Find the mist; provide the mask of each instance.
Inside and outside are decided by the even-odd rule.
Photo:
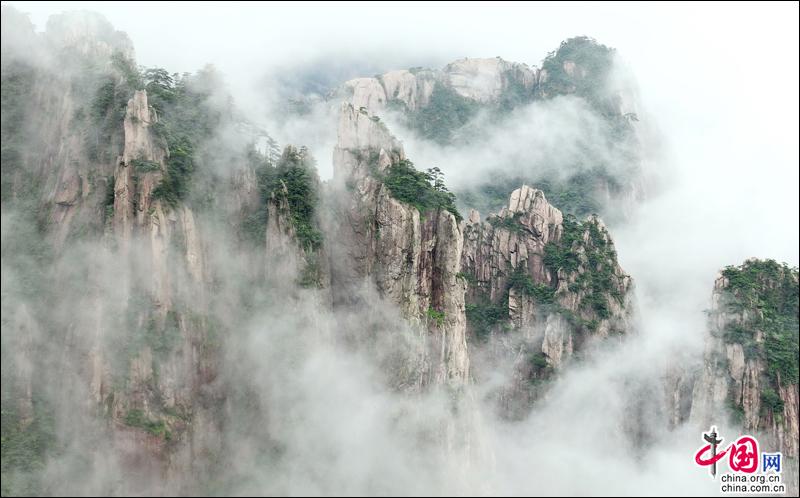
[[[50,493],[94,494],[133,488],[148,494],[170,493],[199,478],[213,494],[299,495],[362,494],[713,495],[719,489],[692,461],[705,427],[670,426],[664,407],[663,379],[670,368],[688,367],[701,358],[714,278],[722,267],[753,257],[776,259],[797,267],[800,235],[798,209],[798,4],[674,5],[477,3],[455,7],[445,3],[303,5],[201,2],[189,9],[176,3],[4,2],[26,13],[41,32],[50,15],[73,9],[97,11],[132,39],[138,65],[193,73],[209,64],[222,76],[211,102],[220,110],[233,103],[247,121],[283,144],[308,145],[324,182],[333,177],[332,151],[336,141],[336,102],[328,97],[345,80],[416,66],[438,68],[459,57],[495,57],[536,66],[563,39],[584,33],[616,49],[625,77],[636,81],[643,127],[645,193],[630,214],[608,222],[621,265],[635,282],[636,322],[633,333],[616,343],[592,345],[587,358],[562,371],[528,416],[515,422],[497,415],[490,393],[513,374],[502,370],[478,377],[459,404],[444,387],[408,395],[397,367],[418,358],[416,333],[397,308],[368,286],[359,291],[362,308],[330,310],[323,290],[298,290],[285,276],[296,269],[291,262],[281,275],[264,276],[254,248],[240,258],[232,229],[214,217],[198,215],[197,225],[217,244],[204,265],[217,275],[211,309],[229,336],[216,385],[231,394],[222,407],[198,410],[207,439],[222,448],[226,462],[177,477],[146,470],[144,489],[125,486],[143,475],[128,476],[111,446],[89,422],[67,414],[79,411],[86,392],[48,392],[48,399],[63,403],[56,425],[66,443],[43,471]],[[603,122],[579,98],[561,97],[522,106],[500,122],[480,113],[467,127],[473,139],[443,146],[417,136],[392,112],[382,117],[418,167],[440,166],[452,191],[479,185],[500,170],[511,175],[523,169],[565,178],[589,157],[615,168],[625,152],[607,147]],[[127,299],[112,250],[89,242],[58,257],[63,283],[98,274],[88,297],[79,297],[83,289],[60,289],[45,321],[68,324],[75,343],[83,341],[81,331],[98,329],[99,316],[125,312],[113,303]],[[223,175],[243,160],[227,151],[240,149],[251,137],[230,123],[217,129],[208,144],[210,170]],[[14,335],[4,319],[3,345],[19,371],[32,368],[18,352],[47,340],[37,332],[37,317],[28,317],[30,336]],[[35,299],[14,290],[25,282],[3,263],[3,310],[25,308]],[[78,391],[83,373],[57,351],[47,350],[47,358],[62,358],[53,370]],[[177,300],[189,307],[195,299],[191,274],[181,274],[175,282]],[[144,278],[151,262],[134,258],[122,281]],[[16,213],[3,210],[3,244],[12,239]],[[305,113],[283,112],[288,99],[305,99]],[[225,414],[226,425],[208,423],[216,409]],[[492,344],[472,346],[477,359]],[[734,421],[721,421],[733,433]],[[36,58],[50,68],[56,62]]]

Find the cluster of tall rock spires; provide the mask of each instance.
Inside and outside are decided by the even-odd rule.
[[[610,232],[596,214],[580,220],[557,209],[535,185],[519,185],[509,194],[507,207],[495,213],[470,212],[463,218],[444,208],[423,211],[396,198],[384,179],[391,167],[410,158],[379,116],[398,101],[410,112],[425,108],[438,85],[480,105],[492,105],[514,90],[546,96],[548,71],[495,59],[460,59],[439,70],[402,70],[348,81],[337,91],[338,137],[333,154],[334,178],[316,186],[320,198],[311,222],[322,235],[322,244],[306,244],[299,235],[289,187],[282,180],[269,192],[260,184],[258,168],[248,161],[233,162],[223,179],[221,218],[235,227],[255,211],[262,210],[256,250],[240,257],[254,262],[251,278],[265,286],[274,281],[297,281],[313,266],[312,285],[295,299],[315,299],[326,309],[358,307],[360,291],[366,284],[399,310],[414,333],[408,362],[389,374],[392,383],[413,394],[438,388],[462,397],[495,368],[511,366],[514,374],[494,392],[498,413],[510,419],[523,418],[572,362],[592,354],[594,345],[622,340],[634,331],[633,279],[620,267]],[[125,464],[145,475],[155,470],[166,478],[187,469],[199,471],[212,464],[206,455],[221,450],[227,387],[221,376],[225,337],[215,315],[238,310],[214,297],[227,280],[219,266],[211,228],[188,202],[172,203],[154,193],[167,173],[171,149],[157,130],[160,117],[143,88],[128,94],[122,117],[102,139],[114,153],[94,155],[87,150],[88,127],[75,117],[92,103],[75,88],[75,75],[33,66],[20,70],[19,38],[50,54],[55,46],[72,57],[100,64],[102,74],[119,85],[127,76],[112,64],[112,54],[134,55],[126,37],[95,17],[54,20],[45,35],[12,36],[27,20],[3,7],[3,110],[6,115],[7,79],[28,73],[32,87],[24,93],[26,122],[17,130],[3,118],[3,215],[33,204],[36,216],[19,218],[21,224],[37,219],[49,252],[67,254],[83,240],[93,240],[78,274],[63,267],[72,259],[56,260],[44,278],[55,288],[73,288],[82,297],[67,301],[91,311],[72,314],[59,309],[56,324],[40,321],[25,296],[5,293],[21,276],[10,261],[3,285],[3,393],[4,429],[20,434],[39,423],[37,349],[54,340],[69,351],[62,361],[83,361],[71,388],[85,396],[78,418],[91,416],[111,434],[112,446]],[[732,407],[741,412],[743,428],[771,437],[777,448],[796,462],[798,449],[798,377],[777,379],[770,387],[769,409],[765,409],[764,385],[776,377],[763,357],[748,353],[745,340],[764,345],[766,331],[728,341],[722,336],[732,322],[744,326],[760,309],[749,300],[730,312],[731,278],[721,275],[714,286],[706,353],[698,372],[668,376],[665,405],[673,410],[673,424],[690,420],[707,425]],[[582,78],[587,69],[569,59],[561,67],[570,78]],[[795,313],[797,305],[797,270],[775,277],[793,289]],[[635,114],[634,104],[620,95],[617,116]],[[490,348],[489,360],[476,365],[470,358],[476,349]],[[36,180],[31,204],[21,204],[25,185]],[[290,147],[286,153],[305,165],[304,152]],[[14,233],[3,231],[3,259]],[[763,280],[758,285],[769,290],[775,281]],[[4,465],[4,481],[15,469]],[[48,36],[47,49],[36,36]],[[55,325],[60,334],[42,332]]]

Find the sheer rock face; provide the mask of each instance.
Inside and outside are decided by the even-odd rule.
[[[114,173],[115,183],[114,226],[120,236],[124,247],[129,243],[135,225],[143,226],[153,220],[153,215],[163,219],[163,211],[160,205],[153,205],[152,191],[162,179],[168,152],[165,147],[155,136],[150,127],[158,121],[155,111],[149,107],[146,92],[139,89],[128,102],[123,124],[124,128],[124,148]],[[159,168],[142,172],[136,170],[135,161],[145,161],[157,164]]]
[[[474,211],[465,227],[465,249],[462,260],[463,269],[473,275],[479,284],[470,288],[469,292],[470,298],[475,298],[477,292],[488,292],[490,300],[495,301],[500,298],[507,288],[510,271],[521,265],[536,282],[551,283],[551,275],[544,269],[542,261],[545,244],[559,238],[563,218],[562,213],[547,202],[542,192],[525,186],[512,192],[508,208],[503,208],[498,214],[496,219],[509,222],[514,229],[495,228],[492,223],[481,223],[479,214]]]
[[[730,281],[720,274],[715,281],[712,296],[712,306],[709,318],[709,331],[706,337],[703,361],[695,380],[688,417],[690,421],[702,427],[723,423],[731,409],[739,414],[739,421],[745,431],[754,433],[764,438],[759,440],[766,450],[780,451],[786,456],[797,459],[798,453],[798,383],[777,382],[777,387],[769,380],[767,360],[761,355],[749,353],[755,348],[764,347],[765,331],[756,326],[752,338],[743,339],[727,336],[730,329],[739,327],[750,328],[751,320],[762,312],[758,308],[738,305],[740,297],[731,294]],[[765,405],[764,392],[773,391],[782,404],[781,409],[777,410]],[[775,281],[766,281],[760,291],[776,285]],[[680,377],[692,379],[692,375],[685,374]],[[798,286],[795,274],[794,286]]]
[[[122,127],[124,144],[113,172],[113,212],[105,239],[111,252],[94,255],[101,260],[112,256],[115,260],[115,287],[120,294],[117,309],[103,308],[101,296],[96,296],[96,303],[87,307],[97,310],[94,333],[80,338],[87,349],[88,362],[86,372],[89,398],[109,417],[117,422],[114,441],[123,459],[141,460],[166,457],[167,441],[130,422],[131,413],[141,413],[144,420],[161,424],[176,439],[186,438],[188,413],[201,413],[204,405],[198,401],[197,392],[216,376],[215,360],[200,346],[204,342],[207,308],[207,290],[206,249],[202,232],[191,209],[186,206],[167,207],[152,193],[163,177],[168,155],[167,147],[154,134],[151,126],[158,119],[148,104],[146,91],[135,92],[128,104]],[[119,361],[118,353],[107,348],[123,335],[139,345],[127,353],[127,369]],[[90,198],[80,197],[75,207],[89,209]],[[137,170],[137,161],[146,161],[152,164],[144,170]],[[187,296],[192,296],[191,313],[185,300]],[[148,336],[142,345],[133,338]]]
[[[41,195],[43,220],[50,226],[49,240],[56,250],[61,249],[70,235],[77,231],[76,225],[88,225],[95,221],[94,204],[108,187],[106,178],[113,170],[113,161],[103,165],[95,158],[87,157],[86,148],[91,131],[85,119],[78,118],[85,115],[92,86],[76,84],[76,78],[85,78],[86,67],[90,66],[112,78],[119,77],[109,60],[114,50],[127,54],[131,44],[124,35],[114,31],[101,17],[90,14],[53,16],[44,33],[37,33],[26,17],[11,7],[3,6],[2,74],[12,77],[3,83],[15,101],[6,102],[4,92],[4,113],[9,119],[3,123],[19,138],[4,143],[4,147],[14,148],[22,164],[13,175],[18,178],[8,182],[4,173],[4,188],[13,185],[10,197],[27,196],[34,190]],[[122,134],[120,130],[111,135],[112,140]],[[4,152],[4,169],[10,168]],[[102,32],[108,36],[98,36]]]
[[[463,240],[460,228],[454,216],[445,210],[421,213],[414,207],[394,199],[378,176],[395,162],[405,158],[402,146],[388,131],[383,124],[365,111],[343,103],[339,124],[339,140],[334,152],[334,179],[347,191],[340,206],[339,219],[335,224],[331,252],[332,285],[335,303],[346,304],[364,280],[374,282],[381,296],[396,304],[414,328],[423,331],[420,337],[422,357],[418,359],[420,367],[409,382],[419,389],[432,384],[463,385],[467,380],[469,365],[466,348],[464,305],[464,282],[456,276],[459,270]]]
[[[46,379],[50,389],[73,394],[58,416],[87,428],[97,423],[107,427],[120,454],[142,461],[157,458],[167,446],[165,432],[157,437],[142,426],[144,422],[159,423],[177,439],[185,439],[188,414],[203,411],[196,392],[214,376],[214,363],[199,346],[204,314],[185,314],[184,297],[191,295],[196,311],[205,309],[205,251],[201,234],[190,209],[183,207],[167,210],[151,195],[163,172],[168,152],[148,127],[156,121],[144,91],[136,92],[127,104],[124,119],[115,113],[122,74],[110,59],[115,52],[132,55],[128,40],[101,19],[88,14],[68,14],[54,17],[43,35],[32,34],[25,42],[42,57],[29,61],[15,52],[14,40],[3,38],[3,74],[25,79],[25,108],[19,116],[22,142],[19,173],[28,176],[20,184],[28,201],[41,207],[43,229],[41,244],[49,246],[52,256],[44,260],[42,271],[59,295],[58,307],[69,308],[67,316],[53,309],[36,318],[43,324],[57,316],[59,326],[26,324],[27,330],[42,330],[18,353],[41,372],[64,372],[64,376]],[[3,378],[3,385],[28,386],[22,405],[45,389],[41,382],[33,387],[30,372]],[[51,355],[45,365],[39,353],[62,348],[53,367]],[[147,172],[135,171],[134,159],[151,161]],[[23,318],[26,305],[10,309],[16,320]],[[109,84],[114,98],[106,92],[100,100],[98,88]],[[58,67],[40,62],[59,59]]]
[[[365,282],[401,311],[412,327],[417,357],[407,365],[408,384],[416,391],[439,385],[461,390],[470,377],[465,306],[485,298],[494,305],[504,305],[503,323],[518,335],[499,347],[501,360],[516,369],[515,383],[503,395],[508,403],[528,403],[538,395],[522,387],[563,366],[584,347],[587,337],[601,338],[626,329],[630,281],[611,256],[589,264],[597,244],[588,225],[594,226],[605,248],[612,243],[600,220],[591,219],[580,228],[580,236],[569,249],[577,254],[578,268],[569,271],[545,266],[546,247],[563,241],[566,223],[563,214],[549,204],[541,192],[526,186],[513,191],[508,205],[496,217],[497,223],[482,223],[476,211],[460,224],[448,210],[422,212],[395,199],[380,178],[391,165],[405,158],[402,145],[373,113],[395,100],[415,111],[429,104],[435,85],[446,85],[465,98],[490,103],[513,84],[529,89],[537,82],[537,70],[495,59],[463,59],[439,71],[392,71],[377,78],[363,78],[347,82],[352,101],[341,108],[334,160],[334,180],[343,190],[332,208],[333,229],[327,232],[330,255],[319,255],[334,298],[334,305],[345,305]],[[188,205],[168,206],[153,194],[167,170],[169,151],[152,127],[159,120],[144,91],[136,91],[128,103],[123,122],[114,122],[114,157],[102,163],[85,161],[85,144],[72,119],[81,103],[66,84],[49,89],[55,79],[39,79],[34,92],[41,114],[42,157],[31,161],[46,177],[45,201],[53,206],[49,218],[62,246],[75,219],[84,214],[106,229],[96,257],[112,268],[90,274],[85,308],[92,310],[90,318],[79,317],[66,333],[86,367],[80,370],[88,387],[88,412],[108,416],[116,448],[128,471],[145,462],[142,476],[170,472],[177,465],[194,465],[209,448],[220,448],[214,438],[221,415],[210,408],[224,405],[217,376],[219,356],[209,343],[211,278],[207,263],[213,239]],[[229,212],[265,207],[268,221],[262,247],[274,258],[266,270],[279,278],[293,278],[311,255],[298,245],[285,185],[261,206],[254,169],[243,168],[234,173]],[[91,56],[108,57],[114,49],[132,56],[118,36],[89,21],[86,25],[56,35]],[[611,268],[613,296],[601,295],[609,316],[601,317],[588,303],[596,294],[581,285],[581,278],[600,267]],[[554,293],[550,308],[523,288],[509,286],[515,270]],[[38,335],[35,316],[22,310],[14,317],[15,327]],[[134,413],[170,432],[172,440],[129,422]],[[113,206],[104,205],[97,199],[105,193],[89,180],[94,173],[113,190]],[[84,44],[84,34],[101,30],[105,45],[93,48]],[[135,338],[137,342],[118,359],[108,346]],[[544,358],[544,365],[531,367],[529,352]],[[23,412],[31,410],[30,381],[26,399],[22,399]],[[798,399],[796,390],[780,394],[787,402]],[[120,293],[111,300],[99,295],[110,288]],[[153,164],[137,171],[137,160]],[[99,281],[113,275],[113,286]]]
[[[119,251],[118,258],[128,263],[120,268],[120,284],[153,303],[153,311],[130,310],[139,329],[153,329],[152,334],[172,334],[173,347],[166,351],[154,351],[149,343],[131,357],[127,386],[124,390],[114,389],[110,377],[93,384],[98,386],[97,398],[110,401],[107,408],[115,419],[123,420],[133,410],[140,410],[147,419],[161,421],[179,437],[186,424],[182,418],[165,412],[182,414],[202,409],[196,399],[196,390],[214,377],[214,361],[197,346],[204,340],[207,299],[206,249],[202,232],[191,209],[186,206],[169,208],[159,199],[153,197],[153,191],[162,178],[168,151],[150,128],[156,121],[155,112],[148,106],[146,91],[137,91],[129,102],[124,122],[124,147],[115,172],[114,219],[114,235]],[[106,359],[95,362],[98,370],[92,375],[101,379],[112,372]],[[156,170],[136,171],[136,161],[147,161],[159,165]],[[192,315],[185,311],[185,296],[192,295]],[[150,452],[148,446],[137,451]]]
[[[480,222],[479,214],[473,211],[465,227],[465,247],[462,260],[463,270],[474,278],[475,283],[468,291],[469,302],[484,296],[494,303],[503,299],[508,292],[509,316],[518,329],[535,323],[536,301],[519,290],[509,286],[512,275],[516,270],[529,278],[533,284],[547,285],[554,293],[554,300],[560,306],[586,320],[599,319],[593,334],[604,337],[613,332],[623,332],[628,329],[631,279],[618,265],[610,236],[602,222],[596,217],[589,217],[583,225],[578,226],[579,238],[569,250],[578,254],[578,267],[572,271],[545,267],[544,261],[546,245],[559,243],[564,235],[563,214],[548,203],[542,192],[525,185],[511,193],[508,207],[503,209],[489,222]],[[600,243],[609,250],[607,257],[596,262],[600,268],[606,267],[610,274],[610,285],[603,297],[610,313],[604,318],[585,308],[584,300],[592,294],[591,290],[573,285],[585,274],[595,271],[589,260],[590,253],[595,249],[590,233],[590,224],[596,227]],[[619,295],[620,299],[611,298],[611,294]]]
[[[283,184],[282,189],[273,194],[267,205],[266,253],[270,255],[270,260],[267,265],[267,274],[274,278],[284,279],[286,281],[292,281],[296,278],[303,252],[296,242],[296,233],[291,218],[291,212],[288,201],[288,191]]]
[[[58,148],[45,147],[25,158],[42,171],[41,204],[51,207],[48,218],[56,259],[49,271],[55,287],[78,288],[75,296],[62,296],[62,306],[69,302],[75,308],[52,342],[64,341],[63,372],[77,372],[60,379],[48,379],[65,392],[85,393],[71,401],[69,416],[88,426],[97,414],[107,423],[113,448],[127,470],[134,472],[144,461],[163,474],[171,464],[169,457],[171,445],[191,439],[191,416],[199,416],[216,395],[209,386],[216,376],[216,361],[206,346],[207,294],[206,248],[203,233],[191,209],[183,205],[168,209],[152,194],[161,179],[168,154],[165,146],[154,136],[150,126],[156,119],[143,90],[135,93],[128,103],[124,120],[117,123],[109,149],[119,144],[116,161],[86,160],[86,146],[79,125],[68,126],[81,104],[69,91],[56,100],[46,98],[52,90],[33,98],[31,108],[52,111],[47,125],[38,129],[37,138],[59,144]],[[21,403],[23,407],[31,400],[29,373],[22,372],[9,382],[29,388]],[[67,236],[78,227],[99,227],[73,243]],[[150,161],[147,171],[136,171],[135,160]],[[89,262],[74,260],[76,248],[85,246],[86,253],[78,253]],[[100,178],[112,192],[96,189]],[[113,199],[113,204],[104,205],[103,197]],[[33,346],[23,353],[34,355],[36,350]],[[44,81],[37,78],[34,93]],[[26,361],[34,364],[39,360],[33,356]],[[191,295],[191,308],[185,301]],[[40,75],[46,83],[54,81]],[[162,433],[152,433],[157,426]]]
[[[541,191],[525,185],[511,193],[508,207],[481,223],[479,214],[473,210],[464,226],[464,250],[462,254],[462,271],[470,282],[466,300],[476,318],[468,324],[474,340],[491,340],[493,356],[482,366],[485,373],[506,365],[514,365],[514,374],[510,383],[498,393],[501,409],[511,417],[521,416],[543,392],[543,383],[556,371],[564,367],[575,354],[584,350],[591,342],[626,333],[630,329],[632,281],[618,265],[610,236],[599,218],[591,217],[582,224],[564,218],[561,212],[549,204]],[[549,246],[574,254],[574,267],[549,267],[545,264]],[[569,232],[571,245],[567,246],[565,232]],[[486,316],[491,316],[491,323],[485,324]],[[476,377],[484,372],[476,371]]]
[[[384,107],[386,103],[386,94],[384,89],[380,82],[375,78],[356,78],[345,83],[345,88],[352,93],[351,103],[357,109],[363,108],[370,109],[380,109]]]
[[[396,70],[387,72],[381,76],[380,80],[385,90],[385,94],[388,100],[394,100],[402,102],[411,110],[416,110],[428,105],[436,80],[436,73],[432,71],[423,71],[413,72],[406,70]]]
[[[149,241],[149,251],[143,255],[149,257],[147,262],[153,276],[153,290],[159,302],[168,305],[171,299],[172,292],[170,288],[166,257],[167,246],[171,237],[170,230],[183,228],[178,224],[178,216],[175,212],[164,209],[161,202],[153,197],[153,191],[162,179],[168,152],[165,146],[155,136],[150,126],[157,121],[154,109],[149,108],[146,91],[142,90],[135,92],[128,104],[124,120],[124,147],[115,171],[114,226],[124,258],[130,256],[128,251],[134,237],[142,237]],[[143,171],[136,168],[139,161],[146,161],[157,166]],[[198,258],[194,257],[192,264],[192,273],[199,272]],[[183,218],[192,218],[190,210]]]
[[[337,136],[338,140],[334,153],[341,151],[360,151],[365,152],[382,150],[395,155],[400,159],[404,158],[401,143],[391,134],[383,123],[375,116],[370,114],[366,109],[343,103],[340,109]],[[334,168],[334,176],[343,177],[356,175],[361,177],[365,172],[352,171],[352,164],[347,163],[340,165],[344,168],[341,172]],[[333,168],[340,166],[336,161]]]
[[[455,61],[447,65],[443,70],[447,82],[456,92],[462,96],[482,103],[486,103],[496,100],[514,82],[531,91],[537,78],[536,68],[531,69],[526,64],[510,63],[498,57],[496,58],[466,58]]]
[[[158,120],[155,110],[148,105],[147,94],[145,90],[137,90],[129,101],[127,107],[124,122],[124,132],[125,139],[123,155],[122,159],[126,162],[136,159],[140,159],[162,163],[168,154],[164,146],[155,136],[150,129]]]

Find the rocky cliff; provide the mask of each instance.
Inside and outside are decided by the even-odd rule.
[[[606,229],[596,217],[580,223],[551,206],[540,191],[524,186],[513,192],[508,207],[482,222],[476,212],[464,221],[439,169],[418,170],[406,156],[403,146],[374,111],[401,104],[409,112],[420,112],[442,101],[496,105],[512,92],[534,95],[537,71],[498,59],[463,59],[436,71],[393,71],[379,78],[348,81],[348,101],[340,106],[332,182],[321,184],[309,150],[288,145],[280,156],[259,153],[252,145],[259,134],[234,121],[232,109],[217,105],[214,71],[178,77],[160,69],[138,70],[126,39],[95,18],[54,24],[51,34],[16,36],[51,58],[56,45],[65,61],[63,74],[26,63],[19,46],[3,41],[3,322],[4,492],[40,492],[41,475],[23,470],[42,467],[59,443],[97,449],[116,471],[125,471],[125,491],[147,494],[158,488],[181,492],[202,489],[221,472],[214,456],[231,449],[222,432],[235,417],[258,417],[249,400],[256,386],[246,386],[226,361],[233,336],[262,308],[288,316],[303,309],[369,316],[364,307],[380,307],[375,316],[399,316],[402,323],[378,324],[375,331],[390,336],[327,337],[332,342],[380,343],[380,364],[391,387],[406,394],[448,393],[457,417],[442,417],[443,446],[477,449],[479,437],[467,421],[477,417],[469,385],[488,370],[472,371],[470,354],[491,336],[500,344],[494,365],[509,365],[518,374],[500,396],[506,405],[528,406],[542,393],[528,387],[548,379],[595,340],[626,332],[631,281],[619,267]],[[78,419],[89,439],[57,434],[56,426],[67,424],[66,416]],[[41,376],[58,357],[59,380]],[[205,475],[201,485],[180,480],[194,471]],[[83,490],[107,492],[106,482]]]
[[[344,83],[329,96],[335,103],[344,98],[357,109],[364,108],[372,114],[382,115],[389,107],[409,113],[416,113],[429,107],[446,106],[473,108],[464,110],[469,116],[480,107],[499,107],[503,112],[532,101],[570,95],[581,97],[607,117],[630,123],[638,120],[638,107],[634,89],[614,76],[614,50],[585,37],[577,37],[565,41],[542,61],[542,69],[527,64],[507,61],[501,58],[465,58],[456,60],[439,69],[412,68],[407,70],[393,70],[377,76],[352,79]],[[439,126],[459,126],[466,123],[439,119]]]
[[[465,244],[462,259],[462,276],[469,284],[467,296],[467,316],[471,337],[478,342],[490,340],[494,345],[495,357],[489,363],[489,369],[498,363],[515,364],[513,379],[499,399],[512,416],[520,416],[542,392],[542,383],[571,361],[573,356],[587,354],[590,345],[608,337],[618,337],[630,330],[632,282],[617,262],[613,243],[603,223],[594,215],[581,223],[550,205],[542,192],[525,185],[511,193],[508,206],[482,223],[479,214],[473,210],[464,228]]]
[[[213,439],[219,420],[209,416],[206,409],[220,404],[219,391],[210,387],[216,381],[219,350],[209,298],[208,235],[188,202],[185,185],[197,160],[192,149],[200,145],[183,132],[174,101],[167,105],[157,86],[147,85],[156,94],[159,113],[133,61],[128,39],[94,16],[72,15],[54,19],[42,36],[29,33],[27,40],[43,57],[32,65],[20,50],[19,37],[3,42],[3,297],[3,494],[53,492],[37,488],[41,475],[26,476],[24,469],[37,468],[59,443],[92,447],[135,478],[128,481],[130,492],[149,493],[161,482],[205,460],[189,457],[189,447],[203,452],[202,440]],[[90,436],[82,438],[54,430],[66,423]],[[59,56],[62,70],[54,73],[45,60]],[[58,378],[41,377],[47,370],[63,372]],[[196,95],[195,90],[181,89],[177,95]],[[194,110],[204,109],[202,101],[197,101]]]
[[[266,204],[266,254],[268,254],[266,274],[268,280],[292,281],[304,288],[330,289],[330,279],[327,256],[325,252],[317,209],[320,199],[320,184],[316,171],[313,158],[304,146],[299,149],[288,145],[274,167],[269,166],[259,171]]]
[[[616,63],[614,50],[585,37],[576,37],[565,41],[542,61],[542,68],[506,61],[500,58],[466,58],[457,60],[439,69],[415,68],[391,71],[374,77],[358,78],[345,82],[328,96],[335,107],[341,99],[374,115],[391,118],[403,125],[396,133],[408,133],[441,146],[480,144],[491,132],[491,127],[511,123],[530,110],[532,119],[559,113],[559,106],[579,106],[577,110],[563,111],[565,115],[576,112],[596,124],[600,137],[592,143],[580,143],[581,150],[570,163],[556,166],[537,162],[535,146],[528,150],[525,143],[514,144],[523,158],[512,165],[504,161],[516,161],[504,157],[487,174],[492,179],[475,178],[463,180],[457,192],[462,209],[476,208],[488,212],[500,209],[513,189],[522,184],[532,185],[544,191],[552,203],[563,211],[581,217],[600,212],[612,220],[631,216],[637,200],[644,195],[647,183],[643,168],[642,143],[648,131],[639,120],[638,100],[635,87]],[[569,155],[569,143],[563,143],[563,153]],[[489,141],[487,148],[496,147]],[[555,100],[558,104],[544,105]]]
[[[720,272],[713,283],[702,357],[674,361],[665,376],[666,404],[671,426],[688,423],[698,430],[707,430],[711,425],[722,429],[731,443],[738,434],[752,434],[759,440],[759,451],[773,452],[780,451],[783,455],[783,479],[789,494],[797,492],[798,460],[798,327],[798,270],[771,260],[761,260],[753,258],[738,266],[728,266]]]
[[[47,34],[16,36],[48,57],[64,56],[63,74],[28,62],[9,41],[3,12],[3,494],[70,493],[200,493],[227,490],[296,489],[282,482],[273,489],[252,476],[277,476],[320,447],[326,469],[342,455],[316,443],[330,429],[327,411],[344,389],[358,407],[392,406],[383,431],[437,448],[461,478],[494,459],[480,440],[475,385],[487,386],[489,400],[505,419],[520,420],[549,396],[561,375],[602,348],[613,348],[633,331],[633,282],[620,266],[610,232],[590,204],[571,205],[599,192],[612,198],[616,178],[591,169],[559,186],[527,169],[521,178],[490,178],[491,188],[504,206],[484,218],[475,210],[459,210],[440,170],[412,163],[396,133],[384,124],[389,113],[399,111],[416,132],[457,150],[457,131],[481,111],[502,119],[526,103],[561,97],[583,101],[581,108],[609,127],[615,145],[636,146],[636,107],[607,82],[613,51],[587,39],[569,39],[538,68],[497,59],[459,59],[439,70],[409,69],[348,81],[336,96],[337,134],[331,181],[320,182],[310,150],[288,144],[281,154],[260,152],[254,144],[265,135],[235,118],[210,69],[182,77],[157,68],[138,69],[127,39],[96,18],[58,20]],[[797,463],[797,270],[767,262],[752,262],[724,270],[716,282],[705,354],[698,375],[682,375],[671,393],[673,421],[710,425],[727,411]],[[381,397],[363,400],[362,387],[348,384],[362,375]],[[638,415],[619,424],[642,438],[644,431]],[[87,469],[115,478],[74,484]],[[408,400],[438,400],[433,414]],[[93,461],[58,459],[64,454],[97,455]],[[40,488],[44,482],[69,482],[73,488]],[[304,434],[308,422],[324,427],[318,434]]]
[[[337,98],[344,97],[357,109],[363,107],[373,114],[381,114],[389,106],[400,106],[410,112],[418,111],[432,104],[435,87],[453,92],[459,97],[484,104],[497,103],[504,94],[514,89],[520,89],[532,95],[538,76],[538,70],[523,64],[509,62],[498,57],[481,59],[477,58],[463,58],[448,64],[442,70],[429,70],[418,68],[390,71],[377,77],[353,79],[344,83],[342,88],[335,92]]]
[[[715,280],[702,368],[696,378],[691,396],[689,419],[703,426],[718,424],[728,414],[732,423],[760,436],[762,446],[771,451],[781,451],[796,467],[798,448],[798,271],[775,262],[752,259],[739,266],[725,268]]]
[[[40,225],[49,225],[48,236],[54,247],[60,247],[67,238],[103,230],[102,220],[98,221],[95,210],[112,187],[109,182],[115,160],[110,151],[121,152],[123,136],[121,122],[129,96],[126,76],[131,67],[132,45],[125,34],[115,31],[103,17],[90,14],[65,14],[53,17],[46,32],[37,36],[28,20],[12,9],[3,9],[3,40],[3,174],[3,204],[35,202]],[[53,70],[54,60],[61,61],[61,70]]]
[[[341,106],[338,134],[338,143],[334,151],[334,181],[345,191],[337,208],[338,218],[330,231],[334,233],[331,252],[332,286],[335,303],[345,304],[363,282],[374,282],[380,295],[399,306],[404,316],[421,331],[418,364],[408,370],[412,378],[399,381],[419,389],[427,385],[447,385],[457,388],[467,382],[469,367],[466,346],[464,307],[464,282],[457,277],[463,244],[462,233],[454,213],[438,207],[428,209],[399,200],[385,181],[395,167],[406,160],[402,145],[389,132],[380,120],[366,111],[346,103]]]

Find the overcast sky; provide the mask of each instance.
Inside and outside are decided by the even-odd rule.
[[[275,67],[306,61],[366,58],[415,64],[441,63],[460,57],[501,57],[535,65],[564,38],[585,34],[616,48],[638,79],[643,102],[670,147],[675,169],[682,174],[683,188],[672,201],[683,216],[706,217],[698,226],[717,226],[731,248],[741,241],[735,254],[765,255],[755,246],[768,247],[775,258],[798,264],[798,3],[677,4],[511,3],[301,4],[267,4],[236,2],[149,3],[105,2],[6,2],[29,14],[39,30],[44,28],[48,15],[71,9],[90,9],[104,14],[117,29],[127,32],[134,43],[140,65],[165,67],[174,72],[193,71],[211,62],[223,72],[241,107],[248,107],[252,87]],[[670,214],[661,209],[660,218]]]

